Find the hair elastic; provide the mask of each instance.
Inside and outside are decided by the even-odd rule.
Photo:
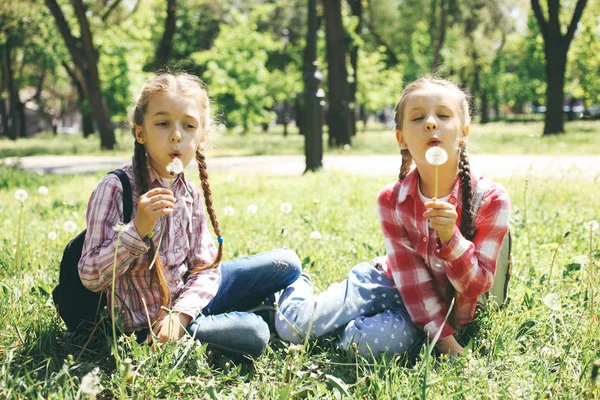
[[[221,244],[224,242],[224,238],[221,236],[220,235],[217,239],[217,241],[220,245]]]

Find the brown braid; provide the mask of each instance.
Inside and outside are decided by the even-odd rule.
[[[201,151],[197,150],[196,152],[196,156],[201,184],[205,200],[205,205],[215,233],[217,237],[221,237],[221,233],[216,215],[213,207],[211,190],[209,185],[206,159],[204,155]],[[223,250],[223,245],[222,242],[218,244],[218,249],[217,254],[212,264],[201,266],[194,268],[190,271],[190,274],[217,267],[221,262]]]
[[[399,175],[399,180],[403,180],[407,176],[411,169],[413,159],[408,149],[402,149],[401,152],[402,158],[402,162]]]

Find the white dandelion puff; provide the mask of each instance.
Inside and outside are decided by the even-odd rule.
[[[234,175],[229,175],[227,178],[227,182],[235,182],[236,178]]]
[[[177,175],[183,172],[184,168],[183,164],[181,160],[182,159],[175,157],[172,162],[168,164],[166,168],[167,172],[172,176]]]
[[[349,144],[345,144],[343,147],[344,151],[350,151],[351,149],[351,145]]]
[[[321,233],[317,231],[314,231],[309,234],[310,238],[316,240],[321,240],[323,237]]]
[[[447,153],[442,147],[434,146],[429,148],[426,152],[425,157],[428,163],[435,166],[443,165],[447,161],[448,157]]]
[[[226,206],[224,209],[224,215],[229,216],[233,216],[235,213],[235,209],[231,206]]]
[[[66,221],[63,225],[63,228],[66,232],[71,233],[75,232],[77,230],[77,226],[75,222],[68,220],[70,221]]]
[[[22,189],[18,189],[15,193],[15,199],[22,202],[26,202],[24,201],[27,200],[28,196],[28,194],[26,190]]]
[[[49,232],[48,232],[47,236],[49,240],[56,240],[57,238],[57,233],[53,231]]]
[[[290,213],[292,210],[292,205],[289,203],[285,202],[280,205],[280,211],[285,214]]]
[[[121,232],[121,233],[126,231],[128,227],[128,225],[121,222],[120,222],[113,226],[113,230],[117,232],[117,233]]]
[[[547,294],[543,299],[543,302],[546,306],[552,310],[557,311],[561,309],[561,305],[560,300],[558,294],[554,293],[549,293],[551,294]]]
[[[80,390],[83,394],[91,396],[95,396],[99,394],[103,389],[102,385],[101,385],[99,377],[91,372],[82,377],[81,380]]]
[[[247,212],[250,214],[256,214],[258,210],[258,208],[256,204],[251,204],[247,206]]]
[[[40,186],[38,189],[38,193],[41,195],[47,195],[48,193],[48,188],[45,186]]]
[[[589,230],[593,231],[597,230],[600,226],[598,222],[595,220],[591,220],[584,223],[584,227]]]

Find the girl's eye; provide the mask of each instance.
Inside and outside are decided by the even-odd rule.
[[[413,121],[418,121],[423,119],[423,117],[419,116],[420,117],[416,117],[411,120]]]
[[[164,121],[163,121],[156,123],[156,126],[163,127],[164,127],[168,126],[168,122]]]
[[[191,130],[196,128],[196,126],[192,124],[188,124],[187,123],[186,128]]]
[[[439,115],[438,116],[438,117],[443,118],[447,118],[450,116],[443,114]]]

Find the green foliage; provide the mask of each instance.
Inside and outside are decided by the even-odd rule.
[[[190,339],[152,349],[122,335],[117,341],[121,360],[117,365],[110,353],[110,333],[102,329],[82,353],[84,341],[70,336],[57,318],[49,295],[58,278],[58,263],[64,246],[73,234],[62,231],[63,222],[71,220],[83,229],[86,200],[101,176],[42,176],[0,168],[0,182],[11,181],[8,188],[0,188],[0,217],[5,223],[0,235],[0,321],[2,354],[0,380],[2,398],[86,398],[83,381],[93,377],[101,386],[98,398],[312,398],[415,398],[424,393],[427,398],[539,398],[543,397],[590,398],[600,395],[600,387],[590,379],[592,362],[600,357],[600,327],[589,316],[589,233],[582,223],[600,216],[598,185],[593,181],[569,181],[569,185],[557,184],[562,177],[526,181],[519,179],[501,181],[511,195],[514,268],[509,293],[512,302],[502,310],[479,313],[474,328],[463,336],[470,339],[468,356],[449,362],[445,356],[426,359],[424,345],[412,357],[370,362],[339,351],[328,341],[293,350],[274,338],[265,354],[250,364],[221,356]],[[388,178],[332,173],[323,173],[287,178],[214,173],[210,175],[214,202],[223,232],[236,232],[229,235],[224,258],[229,259],[282,246],[296,249],[318,290],[344,278],[351,266],[385,252],[374,204],[377,194]],[[22,269],[15,268],[15,240],[19,203],[13,198],[16,188],[24,188],[30,193],[25,205],[24,257]],[[572,231],[559,250],[549,293],[558,297],[558,302],[550,303],[544,297],[552,252],[567,230]],[[595,268],[600,264],[599,235],[594,231],[592,258]],[[278,209],[282,202],[292,203],[292,212],[283,215]],[[232,216],[224,216],[221,209],[231,205],[237,212]],[[47,196],[36,193],[40,183],[50,188]],[[256,215],[245,211],[250,203],[259,206]],[[322,240],[309,238],[313,230],[322,233]],[[49,231],[58,234],[54,241],[48,237]],[[197,183],[198,176],[185,176]]]
[[[214,43],[213,47],[209,50],[193,54],[192,58],[199,64],[205,66],[206,71],[203,77],[209,83],[209,94],[216,99],[216,103],[221,107],[227,121],[233,124],[242,126],[244,132],[248,132],[250,126],[271,121],[274,116],[267,110],[273,105],[273,100],[268,91],[268,84],[270,80],[270,72],[265,65],[268,58],[268,53],[279,49],[282,44],[273,40],[271,35],[256,31],[258,21],[266,17],[273,10],[272,6],[264,5],[256,8],[247,16],[234,12],[231,17],[234,21],[233,26],[226,25],[222,27]]]

